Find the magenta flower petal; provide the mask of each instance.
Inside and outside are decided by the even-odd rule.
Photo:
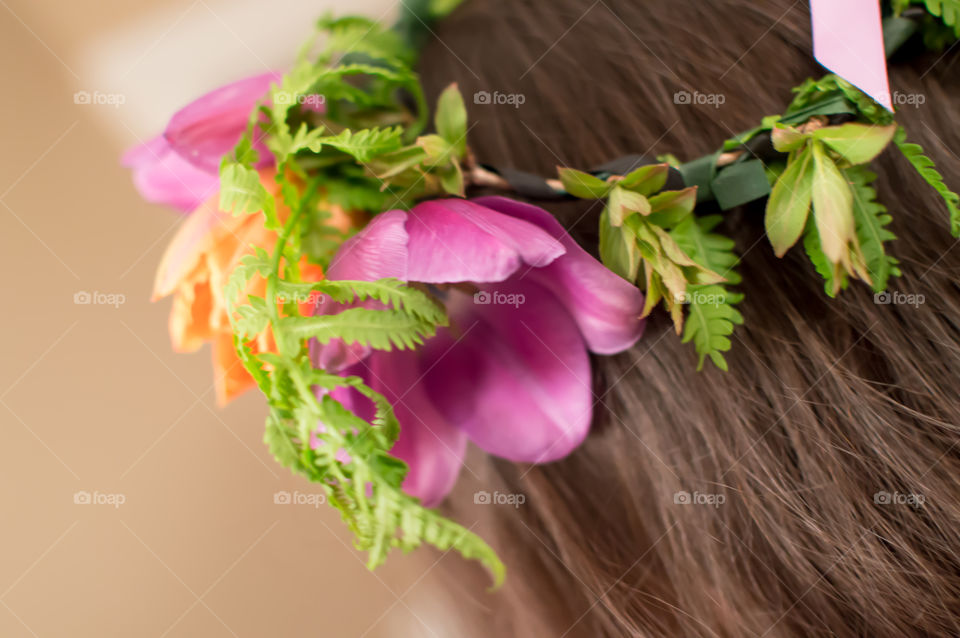
[[[194,165],[216,175],[222,157],[236,145],[246,128],[250,114],[257,102],[267,94],[271,83],[280,83],[282,73],[271,72],[240,80],[217,89],[199,98],[176,113],[169,122],[164,134],[171,147]],[[257,146],[260,151],[260,166],[272,161],[261,144]]]
[[[422,382],[419,355],[412,351],[374,352],[367,360],[347,369],[343,374],[361,377],[373,389],[383,394],[391,403],[401,426],[400,436],[390,453],[408,464],[410,469],[402,485],[405,492],[421,499],[426,506],[433,506],[440,502],[452,488],[459,473],[466,447],[466,435],[450,425],[427,397]],[[332,395],[358,416],[369,421],[374,415],[372,403],[353,389],[336,389]]]
[[[581,443],[588,432],[592,415],[591,373],[587,350],[576,324],[554,295],[532,281],[512,279],[502,284],[489,284],[481,287],[488,297],[474,297],[459,291],[450,291],[447,303],[452,325],[426,343],[422,354],[426,371],[425,382],[429,395],[444,416],[481,448],[500,457],[523,462],[548,462],[565,456]]]
[[[637,287],[612,272],[578,245],[552,215],[541,208],[501,197],[485,197],[473,200],[478,204],[537,225],[562,243],[567,252],[563,257],[542,268],[531,270],[524,275],[546,287],[558,297],[576,321],[590,350],[599,354],[612,354],[631,348],[642,335],[645,322],[640,318],[644,297]]]
[[[499,213],[465,200],[447,199],[422,202],[410,211],[406,226],[409,237],[406,280],[427,283],[486,282],[503,281],[514,273],[524,263],[533,267],[544,267],[565,253],[563,245],[537,225]]]
[[[408,234],[405,227],[408,216],[405,211],[393,210],[379,214],[361,231],[342,245],[332,260],[326,272],[327,278],[333,280],[350,280],[373,281],[388,277],[405,278],[407,270],[408,254],[407,250]]]
[[[190,212],[215,193],[219,185],[219,180],[216,172],[210,173],[198,168],[184,159],[172,149],[161,135],[128,151],[121,160],[124,166],[132,168],[134,183],[143,198],[150,202],[168,205],[185,212]]]

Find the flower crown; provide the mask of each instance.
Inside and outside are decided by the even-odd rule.
[[[409,551],[425,542],[482,562],[499,585],[506,572],[496,553],[474,533],[430,508],[447,494],[457,477],[468,439],[490,453],[515,461],[541,463],[564,457],[588,435],[592,414],[589,355],[620,353],[640,339],[645,317],[662,304],[682,338],[723,371],[734,327],[742,323],[735,243],[719,231],[725,210],[766,199],[765,234],[779,257],[800,241],[832,297],[857,278],[880,293],[899,272],[897,259],[888,253],[890,215],[877,199],[868,163],[892,143],[945,201],[951,234],[960,237],[960,203],[918,145],[908,143],[889,110],[837,74],[802,83],[784,113],[763,118],[757,127],[726,141],[715,153],[690,161],[629,156],[587,171],[562,166],[554,179],[481,165],[469,150],[466,106],[455,84],[441,93],[428,134],[429,110],[413,65],[427,26],[453,9],[458,0],[409,2],[400,22],[389,29],[362,17],[323,18],[291,70],[248,78],[214,91],[176,113],[163,134],[124,157],[144,197],[190,212],[163,258],[155,283],[155,298],[174,295],[169,329],[176,349],[190,352],[211,341],[221,403],[256,385],[270,404],[264,440],[279,463],[321,485],[375,568],[395,546]],[[883,23],[887,57],[918,33],[928,46],[944,46],[960,37],[960,18],[938,2],[893,1]],[[601,200],[599,261],[575,243],[551,214],[541,208],[502,197],[463,199],[471,187],[492,188],[538,200],[570,198]],[[828,46],[817,41],[824,64]]]

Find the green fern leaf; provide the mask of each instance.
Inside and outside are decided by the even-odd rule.
[[[743,300],[743,294],[733,292],[724,284],[688,285],[685,301],[688,305],[688,316],[684,326],[683,343],[693,342],[699,357],[697,370],[701,370],[707,356],[719,368],[725,371],[729,368],[722,353],[730,350],[731,344],[729,337],[734,331],[735,326],[743,323],[743,316],[733,305]],[[740,274],[734,269],[739,260],[735,253],[733,240],[717,233],[710,232],[723,220],[720,215],[697,217],[691,214],[685,218],[671,231],[671,235],[684,252],[701,265],[724,277],[729,285],[741,282]]]
[[[256,170],[225,158],[220,168],[220,193],[219,204],[220,210],[237,214],[247,214],[263,211],[266,220],[265,224],[268,229],[279,229],[280,224],[276,214],[275,200],[261,183],[259,174]]]
[[[852,187],[857,237],[871,281],[873,290],[879,292],[885,290],[890,276],[899,276],[898,259],[885,253],[884,242],[896,239],[895,235],[886,228],[892,219],[885,206],[876,201],[876,191],[871,185],[877,176],[862,165],[844,170],[845,174]]]
[[[279,319],[278,326],[283,334],[298,340],[315,338],[321,343],[326,343],[335,338],[343,339],[347,344],[360,343],[379,350],[412,349],[423,343],[423,339],[432,336],[435,332],[434,325],[421,319],[396,310],[372,310],[364,308],[352,308],[335,315],[324,315],[309,317],[287,317]]]
[[[350,155],[360,162],[368,162],[374,157],[397,150],[402,146],[401,138],[403,131],[398,127],[365,129],[354,132],[347,129],[335,136],[318,137],[312,150],[318,153],[321,145],[330,146]]]
[[[945,184],[942,176],[936,169],[934,162],[924,154],[923,148],[918,144],[906,142],[906,131],[901,126],[893,139],[903,155],[930,186],[934,188],[943,200],[948,210],[950,229],[951,234],[955,237],[960,237],[960,195],[950,190]]]

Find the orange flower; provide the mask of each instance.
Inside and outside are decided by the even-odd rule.
[[[205,342],[211,340],[217,402],[222,406],[253,386],[255,382],[237,357],[233,343],[233,335],[226,308],[223,292],[231,272],[245,255],[253,254],[256,246],[272,252],[277,236],[276,232],[264,228],[263,212],[235,215],[219,210],[219,193],[206,201],[190,215],[180,228],[162,258],[154,284],[153,301],[173,294],[174,298],[169,323],[169,329],[174,349],[179,352],[194,352]],[[255,353],[274,350],[272,335],[266,330],[249,343]],[[307,263],[305,255],[299,264],[304,281],[319,280],[324,276],[320,266]],[[351,218],[338,207],[332,207],[332,225],[345,232],[351,224]],[[257,274],[250,280],[246,293],[265,297],[266,280]],[[279,191],[271,169],[260,171],[260,181],[272,195],[277,196]],[[278,215],[282,221],[288,213],[278,196]]]

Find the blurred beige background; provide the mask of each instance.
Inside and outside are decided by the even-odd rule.
[[[149,303],[153,270],[180,217],[174,212],[141,202],[119,160],[122,150],[161,130],[171,112],[201,92],[248,73],[284,66],[316,17],[337,0],[246,2],[207,0],[0,0],[0,116],[0,232],[3,293],[0,409],[4,438],[0,451],[0,636],[138,637],[297,636],[455,636],[432,551],[396,556],[376,574],[369,573],[335,512],[326,506],[274,504],[277,491],[311,494],[319,491],[276,465],[261,442],[264,412],[260,397],[250,393],[222,411],[214,406],[209,352],[175,356],[165,333],[169,301]],[[340,10],[390,17],[395,2],[355,1]],[[122,96],[122,105],[74,103],[77,90]],[[101,293],[96,299],[120,303],[74,303],[77,293]]]

